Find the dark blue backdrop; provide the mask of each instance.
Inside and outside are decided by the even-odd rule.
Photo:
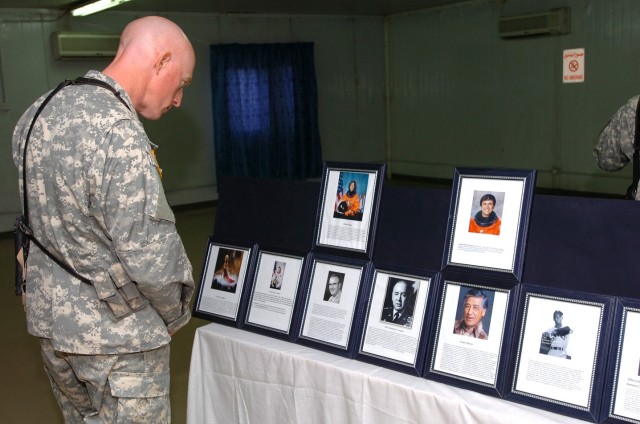
[[[640,286],[636,279],[640,274],[640,202],[622,200],[542,195],[538,194],[534,196],[524,264],[523,283],[562,288],[587,292],[640,299]],[[320,183],[246,178],[231,178],[222,180],[219,187],[219,200],[215,226],[215,236],[228,239],[298,250],[305,253],[311,250],[320,191]],[[389,264],[413,269],[438,271],[441,267],[450,199],[450,190],[384,186],[373,259],[374,264]],[[247,196],[253,199],[251,205],[246,203]]]

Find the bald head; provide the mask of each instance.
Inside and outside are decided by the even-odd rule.
[[[180,27],[168,19],[156,16],[148,16],[133,21],[126,26],[121,35],[118,51],[113,61],[103,72],[118,82],[130,96],[137,112],[148,119],[158,119],[172,107],[180,106],[184,87],[190,84],[195,63],[195,55],[192,45]]]
[[[132,52],[146,54],[151,54],[158,53],[158,49],[172,47],[193,54],[190,43],[183,31],[174,23],[168,19],[156,16],[148,16],[133,21],[126,26],[121,35],[119,49],[115,59],[118,60],[118,56]]]

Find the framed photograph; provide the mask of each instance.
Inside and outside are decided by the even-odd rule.
[[[506,388],[507,367],[504,365],[507,361],[512,331],[511,323],[517,296],[518,287],[503,288],[474,281],[450,281],[445,279],[442,288],[434,345],[430,357],[427,378],[470,389],[494,396],[502,396]]]
[[[259,332],[273,333],[284,338],[289,338],[297,296],[304,270],[305,256],[299,253],[266,248],[258,248],[255,269],[252,282],[245,323],[247,329],[255,329]]]
[[[612,349],[607,363],[609,364],[606,374],[607,378],[605,389],[602,416],[602,422],[611,423],[629,423],[640,424],[640,341],[637,335],[637,331],[640,327],[640,301],[633,299],[618,299],[612,333]]]
[[[314,248],[316,252],[333,253],[331,249],[339,249],[348,251],[363,259],[370,259],[373,251],[373,244],[385,170],[385,165],[372,165],[337,163],[328,162],[324,164]]]
[[[251,263],[253,246],[231,243],[227,243],[209,238],[206,250],[200,284],[195,301],[193,315],[201,318],[242,326],[243,300],[245,281]]]
[[[608,348],[610,317],[614,299],[604,296],[524,285],[521,298],[518,341],[510,392],[508,399],[582,419],[598,421],[602,395],[602,382]]]
[[[443,269],[459,269],[470,268],[494,276],[509,276],[520,282],[533,193],[535,186],[536,170],[496,170],[455,168],[446,241]]]
[[[385,268],[372,270],[372,274],[368,300],[365,305],[364,326],[358,350],[358,359],[401,371],[422,376],[426,351],[426,343],[421,342],[426,339],[433,308],[431,304],[435,272],[426,273],[415,273],[384,267]]]
[[[361,260],[313,254],[309,262],[309,269],[307,273],[308,283],[303,303],[297,342],[344,356],[352,356],[354,342],[356,338],[353,331],[355,326],[357,309],[362,286],[369,268],[369,263]]]

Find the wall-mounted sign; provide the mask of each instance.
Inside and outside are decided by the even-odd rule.
[[[568,49],[563,51],[563,83],[581,83],[585,81],[585,48],[579,48],[577,49]]]

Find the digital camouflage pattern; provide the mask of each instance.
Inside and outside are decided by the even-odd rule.
[[[69,424],[82,423],[118,423],[165,424],[171,422],[171,411],[169,397],[170,380],[169,373],[169,344],[151,351],[118,355],[88,355],[62,354],[53,349],[48,339],[41,339],[41,352],[54,394],[63,414],[65,423]],[[82,383],[77,379],[82,377]]]
[[[615,171],[622,168],[633,159],[634,147],[636,110],[640,96],[635,96],[630,99],[614,114],[609,122],[601,132],[594,148],[594,157],[599,168],[608,171]],[[636,192],[635,200],[640,200],[640,188]]]
[[[51,260],[33,244],[28,258],[26,308],[28,331],[34,336],[49,339],[56,351],[88,355],[128,353],[151,350],[167,344],[171,334],[186,324],[190,317],[189,303],[194,290],[192,268],[176,230],[174,216],[167,202],[151,150],[152,146],[126,92],[111,78],[91,70],[86,76],[104,81],[118,90],[129,106],[131,111],[106,89],[90,85],[68,86],[58,93],[43,110],[34,127],[29,144],[27,159],[27,180],[30,224],[36,237],[51,251],[79,273],[93,281],[94,286],[80,282]],[[125,303],[118,288],[131,282],[150,304],[120,319],[116,318],[104,299]],[[13,158],[21,178],[23,148],[26,134],[37,107],[43,100],[43,96],[25,112],[16,126],[13,137]]]

